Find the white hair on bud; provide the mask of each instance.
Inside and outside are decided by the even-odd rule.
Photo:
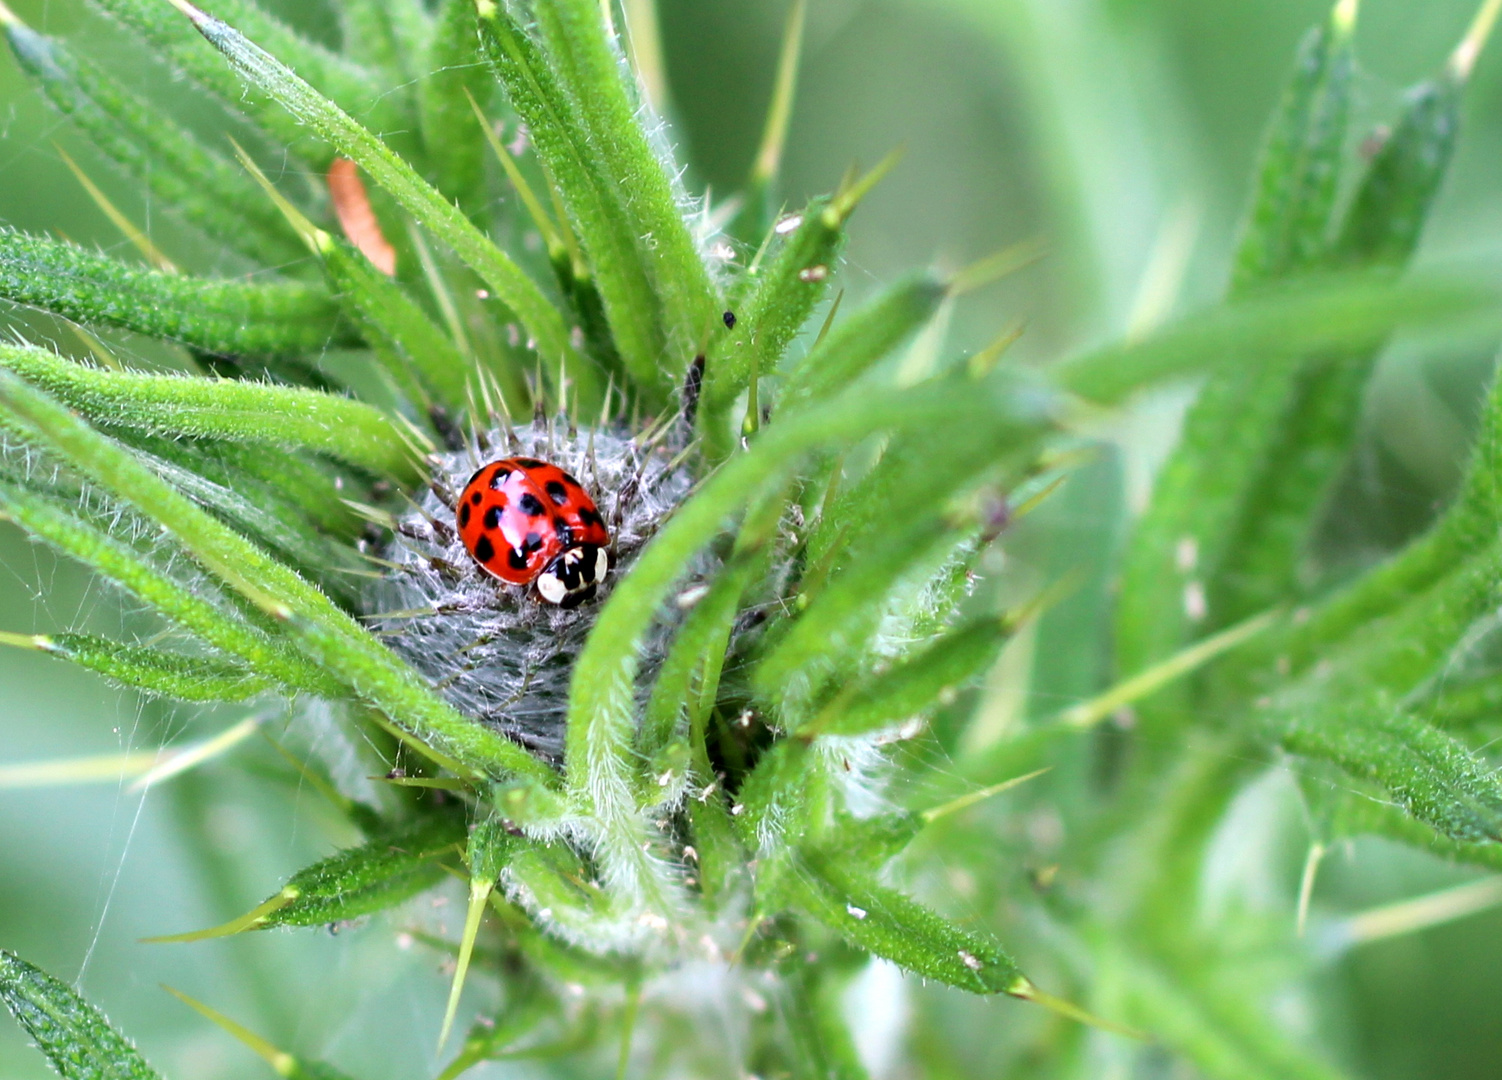
[[[460,711],[511,736],[534,751],[556,759],[562,756],[565,714],[571,673],[601,604],[694,482],[690,470],[672,461],[677,447],[668,439],[647,448],[622,429],[572,429],[565,420],[483,432],[464,450],[437,456],[433,476],[435,486],[457,496],[478,467],[505,456],[530,456],[555,464],[577,478],[596,503],[610,530],[616,563],[594,600],[570,610],[540,601],[533,588],[509,585],[480,570],[456,533],[453,510],[432,491],[398,521],[398,531],[380,557],[395,565],[367,591],[365,607],[374,617],[373,630],[419,671]],[[646,641],[638,670],[650,674],[661,661],[667,632],[660,628]]]

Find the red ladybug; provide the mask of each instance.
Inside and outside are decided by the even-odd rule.
[[[569,609],[593,597],[609,570],[609,533],[596,505],[575,478],[556,466],[530,457],[502,458],[482,467],[469,479],[456,508],[457,527],[464,545],[483,570],[516,586],[533,584],[543,600]]]

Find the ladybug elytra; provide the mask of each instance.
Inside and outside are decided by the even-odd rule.
[[[609,570],[609,532],[593,500],[573,476],[554,465],[533,458],[517,457],[493,461],[476,471],[466,485],[455,510],[459,534],[467,550],[483,570],[509,584],[534,585],[541,599],[569,609],[593,597]]]

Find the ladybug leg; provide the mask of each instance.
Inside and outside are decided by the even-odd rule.
[[[641,469],[638,469],[625,483],[617,493],[612,514],[612,534],[618,531],[624,519],[625,510],[635,499],[640,491]]]
[[[444,479],[436,477],[429,482],[429,488],[442,504],[452,511],[456,508],[458,495],[448,485]]]
[[[433,405],[428,409],[428,416],[446,449],[451,452],[457,452],[465,446],[465,440],[462,433],[443,406]]]
[[[456,583],[465,579],[467,573],[465,569],[439,556],[430,556],[428,562],[430,567],[449,583]]]

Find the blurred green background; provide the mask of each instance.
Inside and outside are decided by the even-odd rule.
[[[853,299],[918,264],[958,267],[1014,242],[1041,238],[1048,258],[1019,276],[962,301],[950,315],[950,349],[976,349],[1013,318],[1027,321],[1021,356],[1041,361],[1190,309],[1220,294],[1258,140],[1304,30],[1325,13],[1319,0],[813,0],[785,173],[790,201],[830,188],[853,160],[869,165],[900,143],[907,156],[858,214],[842,282]],[[83,986],[170,1077],[265,1076],[264,1067],[157,988],[168,981],[275,1039],[375,1080],[433,1073],[430,1041],[392,1035],[435,1030],[447,981],[432,954],[407,947],[388,921],[345,934],[260,935],[192,946],[141,945],[138,937],[216,923],[257,903],[287,875],[345,838],[314,797],[283,781],[270,748],[252,743],[230,759],[139,798],[113,785],[0,791],[0,944]],[[1502,914],[1494,911],[1331,958],[1314,987],[1321,1042],[1355,1074],[1375,1078],[1493,1078],[1502,1059]],[[1141,401],[1101,433],[1117,445],[1014,537],[1007,555],[1039,582],[1081,566],[1088,582],[1044,621],[1025,654],[1007,657],[980,707],[985,724],[1081,698],[1106,682],[1104,629],[1114,548],[1167,445],[1184,392]],[[1368,402],[1363,444],[1325,542],[1355,567],[1421,528],[1456,480],[1493,348],[1401,342],[1386,356]],[[758,139],[785,14],[783,0],[660,0],[676,142],[694,188],[729,193],[744,178]],[[133,750],[209,733],[237,717],[143,703],[63,664],[10,650],[0,653],[0,764]],[[60,143],[185,266],[222,271],[192,238],[154,216],[30,91],[7,56],[0,58],[0,222],[115,250],[124,243],[60,161]],[[1026,1005],[901,984],[877,969],[858,986],[878,1075],[994,1075],[1043,1019]],[[1502,47],[1483,59],[1470,92],[1459,156],[1420,259],[1495,274],[1502,254]],[[1404,87],[1439,66],[1474,11],[1471,0],[1364,0],[1358,35],[1362,129],[1388,119]],[[1276,918],[1288,918],[1306,837],[1287,784],[1274,775],[1247,796],[1223,837],[1224,891]],[[120,621],[122,615],[74,570],[0,525],[0,630],[41,631]],[[1315,898],[1315,913],[1350,911],[1434,889],[1462,877],[1437,861],[1366,842],[1333,855]],[[210,125],[212,113],[76,0],[16,3],[32,24],[126,61],[157,102]],[[11,1023],[0,1020],[0,1075],[25,1080],[50,1074]],[[271,4],[307,32],[330,38],[335,23],[322,4]],[[1047,963],[1020,923],[997,928],[1031,970]],[[997,834],[1017,828],[1003,799],[988,811]],[[894,1057],[882,1034],[904,1016],[910,1028]],[[427,914],[434,926],[458,920],[452,902]],[[1194,1075],[1165,1057],[1157,1076]],[[966,850],[936,853],[963,871]],[[50,332],[11,310],[0,318]]]

